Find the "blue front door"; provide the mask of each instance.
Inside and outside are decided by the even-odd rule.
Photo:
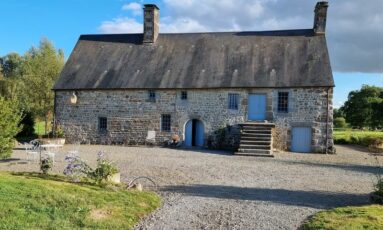
[[[266,118],[266,95],[264,94],[249,94],[248,101],[248,120],[265,120]]]
[[[184,144],[187,146],[194,146],[203,147],[204,145],[204,124],[199,120],[194,119],[188,121],[185,126],[185,137]]]
[[[306,153],[311,152],[312,133],[310,127],[293,127],[292,130],[292,134],[291,151],[295,152],[299,152]]]

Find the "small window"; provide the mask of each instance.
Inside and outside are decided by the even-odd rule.
[[[155,101],[156,99],[156,94],[154,90],[149,90],[149,100],[151,101]]]
[[[278,112],[280,112],[287,113],[288,111],[288,97],[289,93],[287,92],[278,92]]]
[[[187,91],[182,91],[181,94],[181,100],[187,100],[188,96]]]
[[[165,114],[162,115],[161,124],[161,130],[165,132],[170,132],[171,130],[171,115]]]
[[[107,118],[105,117],[99,117],[99,130],[100,132],[104,132],[107,131]]]
[[[238,110],[238,102],[239,94],[229,94],[228,97],[229,102],[228,107],[230,109],[234,110]]]

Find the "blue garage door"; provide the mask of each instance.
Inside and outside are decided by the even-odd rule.
[[[248,98],[248,120],[265,120],[266,118],[266,95],[264,94],[250,94]]]
[[[310,127],[293,127],[292,130],[292,138],[291,151],[296,152],[301,152],[306,153],[311,152],[312,133]]]

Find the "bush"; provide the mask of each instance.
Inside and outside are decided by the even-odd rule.
[[[346,128],[347,126],[345,118],[341,117],[338,117],[334,119],[334,127],[337,128]]]
[[[0,159],[4,159],[10,157],[12,153],[12,150],[14,146],[14,138],[21,130],[22,126],[20,123],[22,116],[21,112],[17,109],[17,104],[12,101],[8,101],[1,97],[0,98]]]
[[[99,185],[103,183],[107,183],[109,178],[114,174],[119,172],[118,168],[110,161],[105,158],[105,153],[101,151],[98,153],[97,164],[96,169],[93,169],[84,161],[78,156],[68,156],[64,159],[69,163],[64,171],[64,175],[68,176],[73,181],[78,182],[85,178],[89,179],[93,181]]]
[[[30,138],[34,139],[36,136],[34,128],[35,124],[35,120],[33,114],[30,112],[24,112],[23,114],[23,118],[20,123],[21,126],[22,124],[22,129],[20,133],[18,133],[16,137],[19,139],[20,138]]]
[[[49,171],[52,169],[53,165],[53,161],[50,157],[46,157],[48,158],[45,158],[41,160],[40,169],[43,173],[44,174],[48,174],[48,170]]]

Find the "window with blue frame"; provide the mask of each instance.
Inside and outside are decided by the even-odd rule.
[[[228,108],[232,110],[238,110],[238,104],[239,94],[233,93],[229,93],[228,96]]]

